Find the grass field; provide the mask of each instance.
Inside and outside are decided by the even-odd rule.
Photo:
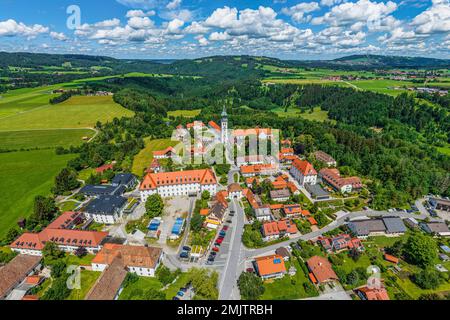
[[[11,130],[42,129],[80,128],[89,128],[94,127],[97,121],[105,122],[113,120],[116,117],[132,116],[133,112],[126,109],[115,103],[110,96],[90,97],[80,96],[76,96],[60,104],[54,105],[49,105],[11,116],[7,118],[0,119],[0,130],[6,131]]]
[[[157,290],[161,290],[164,286],[155,278],[143,277],[139,277],[138,281],[126,287],[119,296],[119,300],[137,300],[142,299],[142,295],[144,294],[147,289],[153,288]]]
[[[45,195],[49,194],[54,182],[54,178],[59,172],[74,155],[70,155],[56,156],[54,150],[40,150],[38,151],[16,152],[0,154],[0,189],[2,196],[2,201],[0,201],[0,237],[3,237],[11,227],[15,226],[18,218],[22,217],[26,217],[31,214],[34,202],[35,195]]]
[[[146,147],[135,157],[133,162],[132,173],[138,176],[142,176],[146,168],[150,165],[153,160],[153,151],[161,150],[165,149],[170,146],[176,146],[179,142],[168,139],[150,140],[150,138],[144,139]]]
[[[404,81],[386,80],[363,80],[359,81],[355,81],[349,82],[354,85],[360,89],[365,90],[386,94],[394,96],[397,96],[404,92],[407,92],[406,88],[399,90],[392,89],[392,87],[399,87],[399,88],[416,86],[418,85],[411,82]]]
[[[194,110],[183,110],[169,111],[168,113],[168,117],[178,117],[193,118],[197,116],[201,113],[201,109],[198,109]]]
[[[347,87],[351,87],[350,85],[344,82],[338,81],[334,81],[318,79],[305,79],[285,78],[269,78],[262,81],[265,83],[287,84],[294,84],[301,85],[312,84],[333,85]]]
[[[327,111],[323,111],[320,107],[315,108],[313,113],[309,113],[308,111],[303,113],[298,109],[290,107],[286,113],[283,108],[279,108],[272,110],[274,112],[280,117],[286,118],[291,117],[300,117],[307,120],[314,121],[323,122],[329,120],[328,113]]]
[[[95,130],[85,129],[61,130],[37,130],[15,131],[10,131],[0,132],[0,149],[9,150],[16,150],[34,148],[51,148],[59,146],[77,146],[83,143],[82,137],[87,137],[91,138],[95,133]]]
[[[82,271],[81,272],[81,289],[76,289],[72,290],[67,300],[84,300],[85,297],[89,291],[93,286],[101,274],[101,272],[97,272],[84,270]]]

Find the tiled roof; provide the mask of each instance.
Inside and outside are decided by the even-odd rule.
[[[389,262],[391,262],[395,264],[398,264],[399,263],[399,259],[398,258],[388,254],[385,254],[384,257],[385,260]]]
[[[269,128],[255,128],[253,129],[238,129],[233,131],[233,136],[237,137],[248,136],[254,135],[259,136],[264,134],[268,136],[272,134],[272,130]]]
[[[390,300],[389,296],[385,288],[384,287],[378,288],[374,288],[363,287],[356,290],[359,291],[364,295],[367,300]]]
[[[318,151],[314,153],[315,158],[320,161],[327,163],[336,162],[336,160],[332,157],[326,153],[322,151]]]
[[[321,169],[320,174],[325,181],[333,186],[338,189],[340,189],[345,186],[350,185],[355,189],[359,189],[362,188],[362,182],[360,178],[358,177],[354,177],[342,178],[338,169],[331,169],[325,168],[327,169]]]
[[[320,283],[326,282],[332,280],[338,280],[338,278],[331,265],[329,261],[325,258],[317,256],[314,256],[307,261],[307,264],[310,270],[318,281]]]
[[[157,173],[150,173],[146,175],[140,187],[140,190],[151,190],[163,186],[186,184],[199,184],[204,185],[213,184],[217,184],[217,180],[214,173],[211,169],[207,169],[203,170],[195,170],[175,172]]]
[[[153,156],[164,156],[170,153],[176,153],[174,148],[173,147],[169,147],[163,150],[158,150],[153,152]]]
[[[122,284],[126,277],[128,272],[124,267],[123,263],[120,258],[116,257],[109,266],[102,274],[93,287],[87,295],[85,300],[92,300],[96,301],[107,300],[114,300],[120,289]]]
[[[242,166],[240,169],[242,174],[266,174],[274,170],[275,168],[275,166],[271,164],[258,164],[256,165]]]
[[[80,212],[65,212],[51,223],[47,226],[47,228],[52,229],[65,229],[69,227],[74,221],[79,219],[83,217],[83,214]]]
[[[257,258],[255,260],[259,275],[262,276],[266,276],[281,273],[286,273],[286,268],[284,262],[283,257],[279,255],[271,255],[269,256],[268,256]]]
[[[22,282],[25,278],[41,261],[42,257],[25,255],[18,255],[11,261],[6,265],[0,269],[0,299],[3,297],[16,286]]]
[[[208,123],[210,127],[218,131],[221,131],[221,127],[215,122],[213,121],[211,121]]]
[[[114,166],[113,164],[105,164],[105,165],[98,167],[96,170],[97,173],[102,173],[109,170],[113,170]]]
[[[305,176],[312,175],[317,175],[317,171],[314,168],[312,164],[305,160],[295,159],[292,165]]]
[[[235,184],[231,184],[228,188],[228,191],[229,193],[242,192],[242,188],[241,187],[238,183],[233,183]]]
[[[286,220],[282,220],[280,221],[268,222],[263,224],[263,235],[266,237],[277,235],[279,235],[282,233],[292,234],[296,234],[298,231],[296,224],[290,221]]]
[[[125,267],[154,268],[155,268],[160,257],[162,253],[162,249],[154,247],[133,246],[112,244],[106,244],[95,257],[92,261],[92,263],[109,265],[116,257],[120,257]]]

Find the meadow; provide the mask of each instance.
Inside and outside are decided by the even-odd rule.
[[[36,108],[27,112],[13,115],[7,118],[0,119],[0,131],[35,129],[50,129],[73,128],[90,128],[94,127],[97,121],[106,122],[111,121],[116,117],[131,117],[134,113],[115,103],[111,96],[75,96],[60,104],[54,105],[48,105],[40,108]]]
[[[328,120],[335,121],[328,118],[328,112],[323,110],[319,107],[314,108],[314,111],[312,112],[307,111],[302,113],[300,109],[291,107],[289,107],[286,113],[283,108],[278,108],[271,111],[275,112],[278,116],[283,118],[292,117],[300,117],[307,120],[314,121],[323,122]]]
[[[174,141],[169,140],[171,139],[164,139],[152,140],[149,138],[144,139],[145,147],[140,153],[136,155],[133,162],[132,173],[139,177],[142,176],[146,168],[148,168],[153,160],[153,151],[163,150],[170,146],[175,146],[180,142]]]
[[[69,146],[77,146],[83,143],[83,137],[92,138],[96,131],[89,129],[74,129],[60,130],[56,129],[54,130],[35,130],[13,131],[8,131],[0,132],[0,150],[15,150],[39,148],[54,148],[60,146],[66,147]]]
[[[194,110],[183,110],[169,111],[168,113],[168,117],[179,117],[192,118],[196,117],[201,113],[201,109],[198,109]]]
[[[18,218],[30,216],[34,203],[34,197],[37,195],[49,195],[54,182],[54,178],[70,159],[74,158],[76,155],[70,155],[56,156],[54,150],[44,150],[6,153],[0,154],[0,178],[0,191],[2,195],[2,201],[0,201],[0,238],[4,236],[10,228],[16,225]]]

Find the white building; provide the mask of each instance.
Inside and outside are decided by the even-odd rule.
[[[111,244],[106,244],[92,261],[92,271],[102,272],[116,259],[120,259],[123,265],[127,270],[129,272],[137,274],[138,276],[149,277],[155,277],[155,272],[163,258],[163,252],[161,248],[151,247],[135,246]]]
[[[94,199],[84,208],[84,213],[87,219],[92,219],[96,222],[102,224],[113,224],[117,223],[122,216],[124,210],[127,203],[127,199],[123,197],[119,196],[101,196]]]
[[[217,180],[214,172],[210,169],[203,170],[196,170],[175,172],[157,173],[150,173],[146,175],[140,187],[141,200],[145,203],[150,195],[158,194],[164,198],[178,196],[188,196],[192,194],[196,195],[205,191],[209,191],[211,195],[215,195],[217,192]]]
[[[297,159],[293,161],[292,166],[290,172],[293,177],[298,181],[300,185],[304,186],[306,184],[314,185],[317,184],[317,176],[318,176],[317,172],[312,165],[312,164],[307,161],[298,159]]]

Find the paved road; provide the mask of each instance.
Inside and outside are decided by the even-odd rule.
[[[349,218],[368,217],[387,216],[404,218],[413,217],[417,219],[422,219],[429,218],[429,215],[422,214],[418,215],[411,214],[400,212],[395,212],[391,213],[387,212],[382,212],[369,210],[360,212],[347,213],[331,223],[322,229],[308,234],[294,237],[287,241],[280,243],[267,247],[259,249],[246,249],[246,257],[247,259],[271,253],[281,246],[287,246],[300,240],[307,241],[314,239],[345,224],[348,217]]]
[[[240,274],[238,271],[238,265],[240,261],[241,257],[241,253],[243,248],[242,240],[242,236],[244,228],[245,218],[245,214],[237,199],[232,202],[234,210],[236,213],[235,225],[233,227],[233,232],[229,250],[228,255],[228,259],[224,269],[221,275],[220,283],[219,288],[220,296],[220,300],[233,300],[232,294],[234,290],[237,285],[237,280]]]
[[[188,215],[187,219],[186,220],[186,225],[184,235],[179,248],[178,255],[181,253],[183,247],[185,247],[189,237],[190,225],[191,221],[193,212],[195,208],[195,203],[197,199],[191,196],[190,201]]]

